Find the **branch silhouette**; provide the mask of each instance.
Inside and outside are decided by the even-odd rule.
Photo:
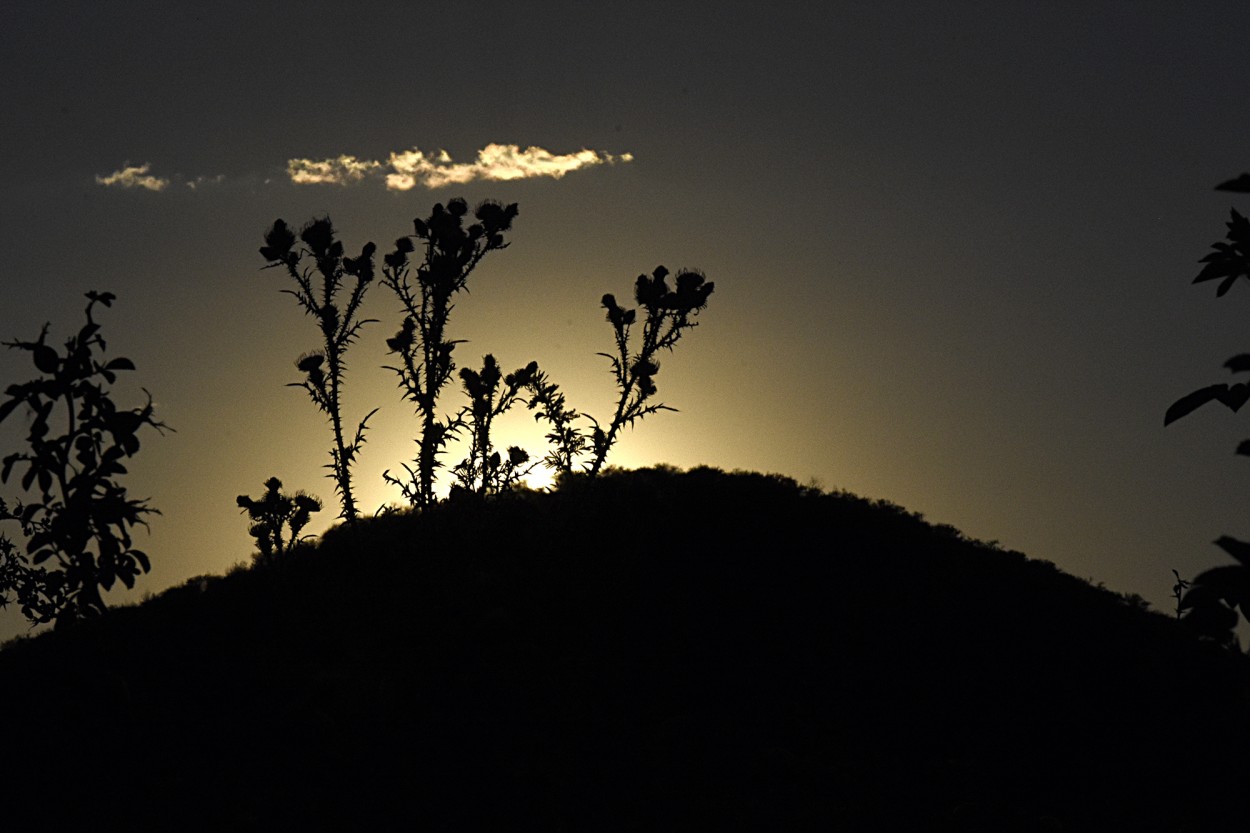
[[[1177,599],[1177,615],[1198,633],[1219,643],[1233,647],[1238,644],[1234,633],[1240,609],[1241,616],[1250,619],[1250,544],[1228,536],[1222,536],[1214,543],[1239,562],[1235,565],[1217,567],[1201,573],[1188,583],[1178,578],[1173,592]],[[1231,207],[1225,239],[1212,244],[1212,251],[1199,261],[1205,264],[1194,280],[1195,284],[1218,280],[1216,295],[1222,298],[1242,277],[1250,281],[1250,220]],[[1164,417],[1165,426],[1186,416],[1210,402],[1219,402],[1233,412],[1239,411],[1250,399],[1250,384],[1243,382],[1213,384],[1198,389],[1176,400],[1167,410]],[[1216,190],[1250,194],[1250,174],[1244,173],[1238,177],[1221,183]],[[1250,372],[1250,354],[1238,354],[1227,360],[1223,366],[1233,374]],[[1250,439],[1238,444],[1236,454],[1250,456]]]
[[[40,376],[26,383],[10,385],[0,406],[0,422],[22,407],[32,416],[26,439],[27,450],[7,455],[0,469],[0,479],[7,483],[14,471],[23,469],[20,488],[32,496],[10,508],[0,499],[0,520],[17,521],[26,540],[24,552],[5,536],[0,535],[0,605],[16,600],[25,616],[34,624],[56,622],[57,627],[104,613],[105,605],[100,590],[111,590],[117,581],[132,589],[138,573],[150,571],[148,554],[134,547],[131,532],[135,526],[147,526],[145,516],[160,513],[144,499],[130,498],[119,478],[127,473],[124,461],[140,449],[139,432],[147,426],[161,433],[169,427],[156,420],[150,394],[144,406],[122,409],[113,400],[108,386],[116,381],[117,373],[136,369],[131,359],[120,357],[105,361],[95,355],[107,347],[92,313],[96,305],[112,306],[113,293],[87,292],[86,323],[65,344],[63,355],[47,343],[49,325],[45,324],[36,341],[3,342],[7,347],[28,352]]]

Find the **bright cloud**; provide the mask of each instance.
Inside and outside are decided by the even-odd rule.
[[[95,175],[95,182],[103,186],[129,188],[142,188],[147,190],[159,192],[165,189],[169,183],[168,179],[149,175],[150,163],[145,163],[139,166],[131,166],[127,165],[107,176]]]
[[[559,155],[535,146],[523,149],[516,145],[504,145],[491,143],[478,152],[476,160],[471,163],[455,163],[443,149],[431,157],[417,149],[391,154],[388,161],[394,172],[386,176],[387,188],[393,190],[408,190],[419,184],[429,188],[436,188],[451,184],[462,184],[476,179],[493,180],[509,180],[540,177],[562,178],[565,174],[586,167],[632,161],[632,154],[615,155],[584,149],[576,153]]]
[[[480,180],[503,181],[543,177],[559,179],[574,171],[595,166],[631,162],[635,158],[629,153],[614,154],[587,149],[567,154],[557,154],[536,146],[522,148],[518,145],[491,143],[478,151],[473,162],[456,162],[445,149],[428,154],[418,148],[390,153],[385,161],[363,159],[350,155],[324,159],[288,158],[285,171],[288,181],[295,184],[354,185],[369,180],[383,183],[389,191],[407,191],[419,186],[432,189]],[[104,187],[137,188],[158,192],[165,190],[173,181],[194,192],[225,181],[225,175],[185,177],[177,173],[172,179],[151,175],[149,162],[136,166],[127,164],[107,176],[95,175],[95,181]]]
[[[418,186],[436,188],[479,180],[509,180],[542,177],[561,178],[569,172],[592,166],[633,161],[630,153],[615,155],[586,149],[570,154],[554,154],[547,150],[533,146],[523,149],[516,145],[489,144],[479,151],[475,161],[457,163],[444,149],[430,155],[416,148],[390,154],[386,163],[345,156],[325,160],[289,159],[287,171],[292,182],[299,184],[346,184],[358,182],[369,176],[382,174],[388,190],[406,191]]]
[[[289,159],[287,165],[287,174],[292,182],[298,184],[334,184],[345,185],[358,182],[382,167],[382,163],[369,160],[362,160],[350,155],[342,155],[336,158],[323,160],[301,159]]]

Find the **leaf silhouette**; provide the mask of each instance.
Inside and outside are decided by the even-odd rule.
[[[1216,384],[1195,391],[1177,400],[1166,410],[1164,424],[1165,426],[1187,415],[1201,406],[1226,394],[1229,386],[1225,384]]]
[[[1244,542],[1229,536],[1221,536],[1214,543],[1238,561],[1245,567],[1250,567],[1250,543]]]
[[[1243,173],[1239,177],[1225,181],[1216,186],[1214,190],[1221,191],[1226,191],[1240,193],[1250,193],[1250,173]]]
[[[1235,412],[1250,399],[1250,387],[1243,383],[1238,383],[1231,386],[1225,391],[1217,394],[1216,397],[1220,402],[1228,407]]]

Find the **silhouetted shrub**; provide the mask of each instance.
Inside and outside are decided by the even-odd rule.
[[[521,392],[529,386],[538,373],[537,362],[531,363],[503,377],[494,355],[486,354],[481,372],[462,367],[459,374],[470,403],[461,413],[460,424],[466,426],[470,433],[470,450],[467,457],[453,468],[457,487],[480,496],[497,493],[512,487],[533,468],[528,452],[516,446],[508,447],[505,458],[494,448],[491,436],[492,422],[519,401]]]
[[[258,561],[264,563],[289,553],[301,539],[299,534],[309,521],[312,513],[320,511],[322,507],[320,500],[301,491],[289,496],[280,492],[282,484],[278,478],[272,477],[265,482],[266,491],[260,499],[253,499],[246,495],[239,495],[236,499],[237,505],[247,513],[252,522],[249,532],[258,542]]]
[[[1199,574],[1188,584],[1178,576],[1174,592],[1179,596],[1177,613],[1200,634],[1223,644],[1236,646],[1234,631],[1238,620],[1237,610],[1250,619],[1250,544],[1227,536],[1222,536],[1214,542],[1237,561],[1238,565],[1217,567]],[[1212,244],[1213,251],[1199,261],[1206,264],[1193,282],[1220,281],[1216,291],[1217,296],[1224,296],[1239,278],[1250,279],[1250,221],[1233,207],[1225,240]],[[1250,398],[1250,383],[1214,384],[1199,389],[1175,401],[1165,412],[1164,426],[1187,415],[1208,402],[1217,401],[1236,413]],[[1216,190],[1250,194],[1250,174],[1243,174],[1238,178],[1221,183]],[[1250,372],[1250,354],[1242,353],[1231,358],[1223,365],[1234,374]],[[1250,439],[1237,446],[1236,454],[1250,456]]]
[[[359,422],[352,439],[348,440],[343,428],[341,395],[346,366],[343,358],[348,348],[357,338],[363,325],[375,320],[358,318],[361,304],[374,277],[373,256],[377,246],[367,242],[358,258],[344,258],[342,243],[336,239],[331,220],[327,217],[308,222],[299,233],[304,246],[296,248],[296,234],[279,218],[265,235],[265,245],[258,250],[270,265],[264,268],[284,267],[296,283],[298,289],[282,291],[293,296],[306,313],[316,320],[322,335],[323,349],[302,355],[296,362],[296,368],[304,374],[304,380],[289,386],[304,388],[318,409],[327,414],[331,422],[334,440],[329,467],[341,502],[340,518],[351,523],[359,516],[352,488],[351,468],[363,444],[367,421],[378,409],[372,410]],[[340,295],[348,278],[354,279],[344,303]],[[313,266],[300,268],[306,258],[313,260]]]
[[[143,499],[131,499],[118,479],[128,471],[122,462],[140,449],[139,432],[145,425],[162,432],[167,426],[155,419],[150,394],[144,406],[125,410],[113,402],[108,386],[115,382],[117,372],[135,369],[130,359],[119,357],[103,362],[94,354],[107,348],[92,314],[95,305],[111,306],[114,294],[87,292],[86,324],[66,342],[63,356],[47,343],[49,325],[45,324],[36,342],[8,341],[4,346],[29,352],[40,376],[26,383],[10,385],[0,409],[0,422],[22,406],[31,415],[25,450],[4,457],[0,479],[7,483],[15,468],[24,469],[19,486],[34,496],[10,508],[0,500],[0,519],[17,521],[26,539],[24,551],[0,534],[0,604],[16,599],[30,622],[62,624],[102,613],[106,606],[99,590],[110,590],[118,580],[131,589],[139,572],[150,571],[148,555],[133,546],[131,529],[145,524],[144,515],[159,513]]]
[[[527,408],[535,412],[535,419],[549,423],[550,429],[545,436],[551,449],[542,461],[559,475],[566,475],[572,473],[576,464],[589,447],[589,440],[576,424],[582,415],[568,406],[565,396],[556,383],[550,381],[540,369],[533,374],[529,382],[530,395],[526,402]]]

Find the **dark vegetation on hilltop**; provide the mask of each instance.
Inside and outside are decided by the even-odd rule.
[[[1173,619],[1014,552],[979,543],[889,504],[804,488],[783,477],[702,469],[573,474],[551,493],[517,491],[358,521],[244,571],[203,579],[72,628],[17,642],[0,653],[0,700],[7,719],[6,821],[51,830],[828,830],[1195,831],[1240,829],[1250,768],[1247,659],[1196,637]]]
[[[108,389],[129,359],[107,359],[92,308],[111,305],[112,294],[88,292],[87,322],[59,353],[46,338],[4,345],[28,353],[40,376],[6,388],[0,416],[27,415],[26,449],[2,458],[0,482],[15,474],[24,497],[0,513],[22,537],[0,536],[0,605],[15,601],[30,620],[59,627],[0,650],[0,703],[6,718],[5,822],[20,830],[452,830],[1225,831],[1243,826],[1250,740],[1250,666],[1231,630],[1250,607],[1250,544],[1225,537],[1216,542],[1241,563],[1176,581],[1177,620],[1150,611],[1139,597],[1122,596],[881,502],[805,488],[781,476],[663,468],[624,472],[603,468],[623,429],[657,412],[658,357],[694,327],[715,286],[698,271],[655,269],[634,282],[635,309],[601,296],[615,344],[608,358],[617,396],[610,420],[577,411],[534,361],[506,375],[492,353],[458,373],[447,321],[469,275],[487,253],[505,248],[517,206],[450,200],[383,255],[380,282],[402,306],[402,326],[387,344],[402,396],[417,412],[416,458],[391,477],[410,507],[362,518],[351,476],[373,409],[355,424],[344,421],[345,355],[367,323],[361,308],[375,274],[373,242],[349,258],[328,217],[295,230],[276,220],[260,254],[295,282],[290,293],[320,329],[321,347],[297,358],[302,387],[332,426],[329,472],[345,523],[313,543],[300,535],[322,502],[271,477],[260,497],[237,496],[259,550],[251,568],[194,580],[135,607],[106,611],[100,591],[132,583],[150,564],[130,536],[155,510],[120,484],[143,429],[164,429],[150,406],[119,408]],[[557,490],[536,493],[519,485],[535,463],[523,448],[493,446],[492,422],[517,403],[547,424],[545,464],[562,476]],[[1237,213],[1198,280],[1250,278],[1250,224]],[[1248,385],[1209,385],[1170,407],[1167,422],[1215,400],[1237,411],[1250,397]],[[441,394],[458,377],[468,404],[446,410]],[[440,459],[458,437],[469,453],[451,468]],[[443,468],[452,478],[449,500],[434,489]],[[1233,372],[1250,371],[1250,355],[1229,360]],[[1221,187],[1250,192],[1247,176]]]
[[[609,292],[599,300],[613,329],[614,352],[597,354],[609,360],[617,398],[612,418],[603,422],[570,406],[564,394],[534,360],[506,376],[493,354],[485,353],[481,371],[460,366],[458,376],[469,403],[446,412],[441,397],[457,369],[455,350],[464,340],[450,337],[447,326],[458,295],[467,292],[467,279],[487,254],[509,247],[505,238],[518,214],[518,205],[485,200],[471,211],[463,197],[435,204],[429,217],[413,219],[413,234],[400,237],[382,260],[380,283],[394,294],[404,315],[399,331],[386,342],[403,398],[415,407],[418,416],[417,459],[401,465],[407,476],[381,474],[414,509],[432,508],[442,500],[436,481],[450,442],[467,444],[468,455],[451,469],[453,496],[483,498],[513,490],[539,464],[563,476],[578,471],[597,476],[625,427],[672,407],[656,400],[660,352],[672,352],[683,335],[694,328],[715,287],[699,270],[681,269],[674,276],[662,265],[634,281],[635,308],[625,308]],[[119,372],[136,369],[128,358],[103,359],[106,343],[92,314],[96,304],[110,307],[115,295],[90,291],[84,327],[66,342],[63,358],[47,341],[50,325],[45,324],[37,340],[0,343],[29,353],[38,375],[26,383],[10,384],[0,405],[0,423],[16,412],[29,418],[25,448],[2,458],[0,484],[16,473],[21,496],[12,507],[0,497],[0,522],[14,521],[21,531],[17,539],[0,530],[0,608],[15,602],[31,623],[69,627],[105,612],[104,592],[120,583],[128,588],[151,567],[147,554],[133,546],[132,530],[158,511],[144,499],[130,498],[122,482],[143,428],[166,429],[154,416],[151,396],[143,408],[119,408],[110,389]],[[321,347],[301,354],[295,364],[303,379],[287,386],[302,388],[330,423],[334,439],[327,468],[339,500],[341,520],[353,524],[360,516],[351,476],[376,406],[350,430],[343,404],[348,352],[370,320],[361,309],[375,276],[376,243],[367,242],[357,257],[349,257],[328,216],[308,221],[297,233],[280,218],[269,227],[259,251],[268,266],[284,270],[296,287],[285,290],[320,330]],[[236,503],[249,517],[262,561],[294,547],[312,512],[322,509],[320,499],[302,492],[282,494],[278,477],[270,477],[262,498],[239,495]],[[521,403],[547,425],[548,454],[538,462],[523,448],[496,449],[492,435],[493,420]]]
[[[1213,542],[1235,560],[1237,564],[1216,566],[1199,574],[1190,582],[1177,575],[1176,593],[1178,600],[1178,611],[1189,625],[1210,638],[1231,646],[1236,644],[1235,630],[1241,618],[1250,621],[1250,543],[1225,535]],[[1203,268],[1193,280],[1195,284],[1218,280],[1216,296],[1223,296],[1242,278],[1250,280],[1250,220],[1231,207],[1226,238],[1212,244],[1213,251],[1202,258]],[[1250,400],[1250,382],[1210,384],[1180,398],[1167,409],[1164,419],[1165,426],[1210,402],[1218,401],[1235,413]],[[1250,172],[1215,186],[1217,191],[1250,194]],[[1250,352],[1228,358],[1223,367],[1235,375],[1250,372]],[[1244,440],[1236,448],[1237,455],[1250,456],[1250,440]]]

